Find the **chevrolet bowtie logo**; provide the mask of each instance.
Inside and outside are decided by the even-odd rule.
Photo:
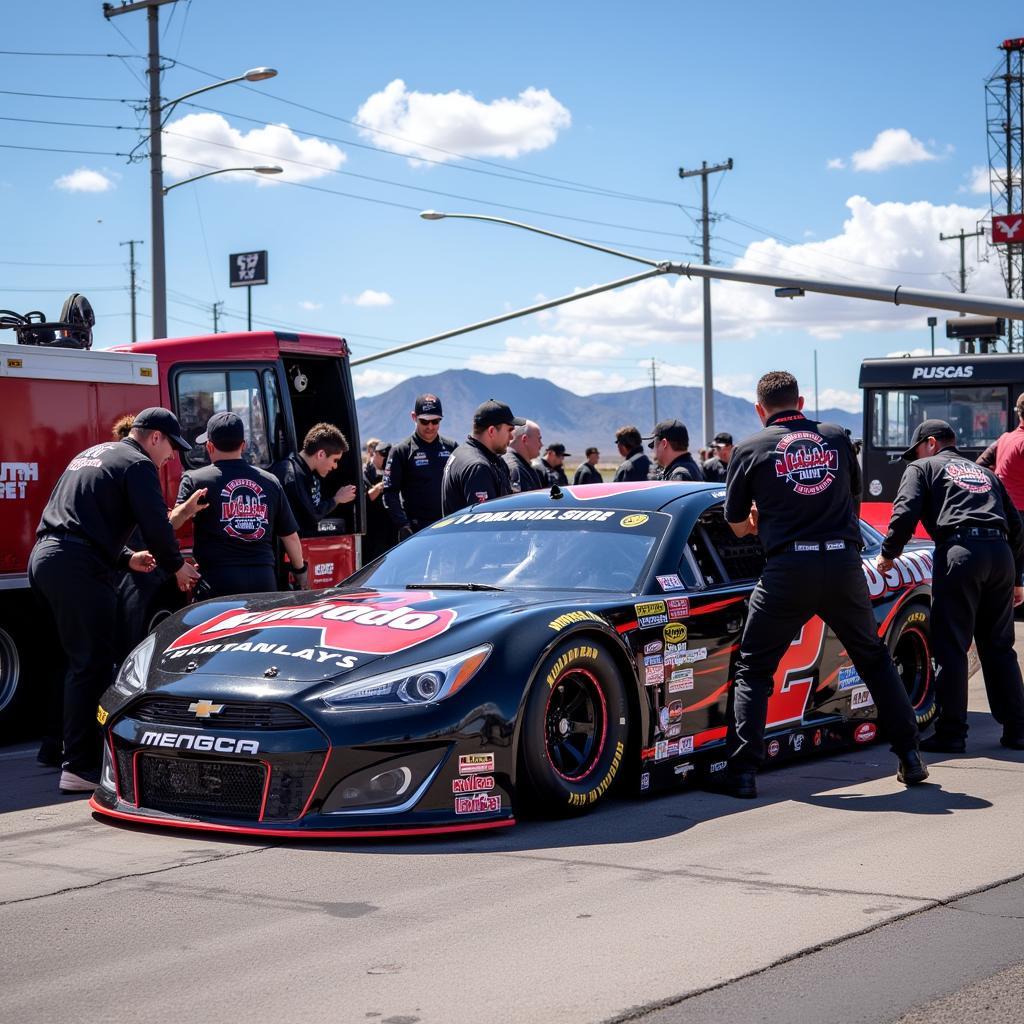
[[[199,718],[208,718],[212,715],[219,714],[224,708],[224,704],[215,704],[208,700],[203,699],[190,704],[188,710],[192,712]]]

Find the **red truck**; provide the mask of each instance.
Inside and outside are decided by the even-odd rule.
[[[198,437],[212,412],[235,411],[245,421],[249,460],[265,468],[296,450],[309,427],[322,420],[339,426],[351,445],[335,473],[324,481],[326,494],[349,482],[357,485],[357,499],[320,523],[318,535],[302,539],[313,588],[333,586],[358,568],[365,513],[356,411],[346,341],[339,337],[259,331],[150,341],[102,351],[63,347],[57,342],[0,344],[0,733],[10,733],[36,682],[33,671],[55,639],[39,626],[41,618],[28,586],[27,565],[40,515],[54,485],[73,455],[91,444],[110,439],[117,418],[157,404],[174,410],[189,441]],[[206,450],[198,446],[160,471],[168,506],[173,505],[183,469],[206,464]],[[167,613],[175,597],[169,592],[151,610],[153,619]],[[192,539],[184,530],[178,535],[186,554]]]

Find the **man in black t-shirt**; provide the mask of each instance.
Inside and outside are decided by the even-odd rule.
[[[784,371],[773,371],[758,381],[756,410],[765,428],[737,445],[729,462],[725,516],[736,536],[759,535],[768,560],[752,594],[735,667],[732,720],[727,741],[729,766],[716,787],[742,799],[756,796],[755,771],[763,759],[767,710],[775,673],[786,650],[804,624],[817,615],[831,628],[849,655],[878,708],[879,725],[899,759],[898,780],[908,786],[922,782],[929,775],[918,753],[918,733],[915,714],[885,643],[879,636],[860,557],[861,539],[855,503],[860,499],[860,472],[848,435],[841,427],[806,419],[796,378]]]
[[[912,463],[904,472],[876,568],[888,572],[921,521],[935,543],[930,634],[936,662],[935,682],[940,708],[934,735],[921,744],[923,750],[958,753],[966,751],[967,722],[968,652],[973,636],[976,640],[991,713],[1003,727],[1002,746],[1024,750],[1024,686],[1014,644],[1013,608],[1024,600],[1021,572],[1024,567],[1024,528],[1003,482],[994,473],[964,457],[955,447],[956,435],[948,422],[928,419],[918,426],[902,458]]]
[[[211,464],[183,474],[178,494],[178,504],[185,502],[195,490],[206,489],[207,503],[194,517],[194,553],[204,579],[196,594],[200,599],[278,590],[276,540],[280,540],[289,557],[291,573],[302,585],[308,577],[295,520],[280,483],[273,475],[244,461],[245,442],[243,421],[233,412],[215,413],[208,422],[206,432],[197,438],[197,444],[205,444]]]

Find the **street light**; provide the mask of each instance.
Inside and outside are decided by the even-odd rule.
[[[162,189],[164,196],[170,191],[182,185],[194,182],[214,175],[232,172],[250,171],[264,175],[271,175],[283,173],[283,168],[275,165],[261,166],[233,167],[213,170],[184,179]]]

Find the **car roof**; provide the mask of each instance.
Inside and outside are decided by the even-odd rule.
[[[682,501],[688,503],[692,501],[706,507],[710,498],[725,497],[724,485],[712,483],[685,483],[670,481],[641,481],[643,482],[612,483],[559,487],[557,492],[562,496],[556,499],[552,497],[553,488],[543,488],[507,496],[486,502],[487,510],[535,508],[556,501],[562,507],[625,509],[648,512],[661,510],[671,503]]]

